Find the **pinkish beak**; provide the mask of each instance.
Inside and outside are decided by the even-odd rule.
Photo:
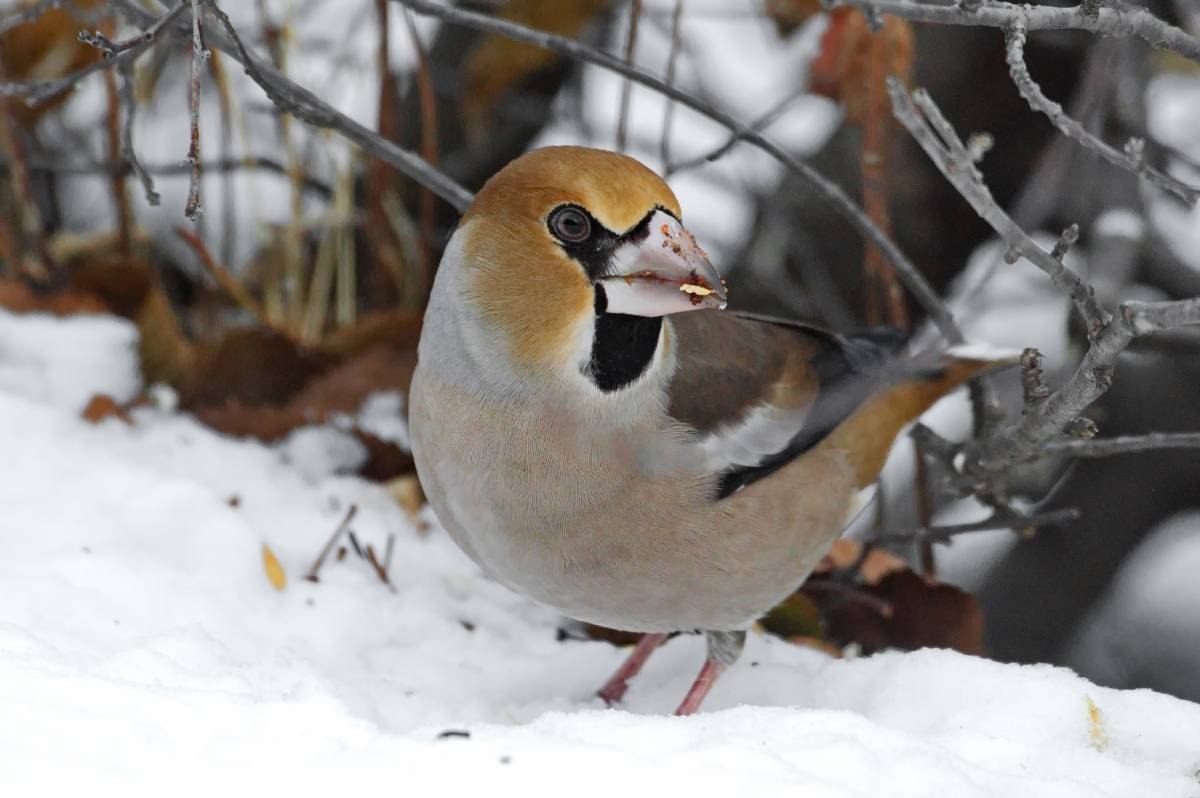
[[[617,273],[601,280],[607,299],[607,312],[652,317],[705,308],[725,309],[727,302],[726,287],[719,274],[693,236],[673,217],[662,211],[656,211],[649,221],[649,235],[640,241],[629,241],[621,246],[614,255]]]

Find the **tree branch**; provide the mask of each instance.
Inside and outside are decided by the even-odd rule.
[[[1168,449],[1200,449],[1200,432],[1182,432],[1180,433],[1150,433],[1142,435],[1120,436],[1106,439],[1050,441],[1044,445],[1040,457],[1063,455],[1074,457],[1097,458],[1123,454]]]
[[[1100,7],[1094,15],[1083,5],[1071,7],[1034,6],[1001,2],[943,5],[907,0],[832,0],[830,7],[847,6],[858,8],[866,13],[889,14],[912,21],[954,25],[989,27],[1007,29],[1019,24],[1027,30],[1082,30],[1110,36],[1137,36],[1156,49],[1170,50],[1193,61],[1200,61],[1200,41],[1178,28],[1163,21],[1144,8],[1123,8]]]
[[[1088,328],[1090,345],[1077,369],[1063,386],[1046,396],[1035,389],[1037,362],[1032,356],[1026,360],[1028,400],[1019,421],[965,447],[963,469],[978,482],[999,474],[1015,464],[1039,458],[1049,441],[1054,440],[1110,387],[1118,358],[1135,337],[1179,325],[1200,324],[1200,298],[1151,303],[1126,302],[1111,316],[1096,301],[1093,290],[1055,256],[1063,254],[1075,235],[1070,227],[1052,254],[1040,248],[995,202],[975,166],[980,152],[963,144],[927,93],[919,89],[911,95],[894,79],[888,82],[895,115],[924,149],[939,170],[1013,251],[1026,257],[1050,276],[1054,284],[1068,289]]]
[[[1067,290],[1087,326],[1089,337],[1093,337],[1107,324],[1108,314],[1100,307],[1091,288],[1073,271],[1051,253],[1041,248],[996,202],[975,165],[985,148],[975,137],[969,147],[963,143],[927,93],[919,89],[910,96],[899,81],[889,77],[888,90],[896,117],[914,137],[946,178],[968,202],[980,217],[990,225],[1013,253],[1027,259],[1049,276],[1054,285]]]
[[[905,285],[925,310],[942,335],[953,344],[963,342],[962,334],[940,297],[915,266],[891,239],[873,223],[863,211],[840,187],[805,163],[727,113],[696,97],[609,54],[572,39],[532,29],[517,23],[424,0],[392,0],[413,9],[417,13],[553,51],[563,56],[596,65],[652,89],[739,134],[743,140],[768,154],[808,183],[816,193],[832,205],[869,241],[879,247],[896,269]]]
[[[1069,116],[1061,105],[1049,99],[1033,79],[1026,64],[1024,49],[1028,34],[1022,23],[1006,30],[1006,57],[1012,79],[1021,95],[1033,109],[1045,115],[1058,130],[1107,162],[1127,171],[1193,205],[1200,199],[1200,188],[1189,185],[1147,164],[1139,147],[1128,148],[1123,154],[1087,131],[1079,122]]]

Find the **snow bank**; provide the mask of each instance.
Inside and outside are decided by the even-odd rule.
[[[559,619],[485,579],[436,526],[424,537],[383,491],[321,462],[292,463],[286,448],[221,437],[182,415],[155,408],[136,410],[132,427],[115,418],[94,426],[77,418],[80,398],[134,367],[129,335],[96,336],[98,326],[0,315],[0,658],[0,794],[57,794],[68,789],[91,794],[354,794],[358,790],[435,794],[647,794],[656,788],[707,794],[740,790],[754,795],[1193,796],[1200,794],[1200,706],[1146,691],[1123,692],[1097,687],[1060,668],[1008,666],[937,650],[842,661],[753,634],[745,658],[716,686],[705,714],[683,720],[668,716],[703,657],[703,640],[687,635],[668,642],[632,687],[625,710],[605,710],[591,694],[624,653],[602,643],[555,640]],[[351,503],[358,506],[355,534],[378,549],[394,534],[393,594],[355,557],[327,562],[316,585],[301,578]],[[290,578],[282,593],[271,587],[260,563],[263,542],[273,549]],[[19,387],[50,372],[74,377],[41,381],[34,392]],[[87,346],[87,368],[64,367]],[[321,447],[307,447],[305,458],[336,457]],[[447,729],[468,732],[470,738],[438,736]]]

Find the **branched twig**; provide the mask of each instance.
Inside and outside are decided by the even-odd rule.
[[[1028,30],[1083,30],[1110,36],[1137,36],[1157,49],[1167,49],[1194,61],[1200,61],[1200,41],[1178,28],[1163,21],[1144,8],[1100,8],[1093,16],[1085,6],[1063,7],[993,2],[974,5],[969,11],[958,5],[945,5],[909,0],[832,0],[832,6],[849,6],[878,13],[889,14],[912,21],[954,25],[990,27],[1005,29],[1021,24]]]
[[[532,29],[517,23],[425,0],[391,0],[406,5],[418,13],[553,51],[564,56],[599,66],[654,90],[737,133],[748,143],[768,154],[807,182],[817,194],[836,208],[865,238],[879,247],[896,269],[906,286],[929,315],[939,332],[952,343],[962,342],[962,334],[940,297],[915,266],[891,239],[833,182],[756,131],[752,130],[733,116],[692,95],[609,54],[572,39]]]
[[[988,222],[1012,250],[1024,256],[1048,274],[1056,285],[1067,288],[1087,325],[1090,344],[1078,368],[1061,388],[1036,402],[1026,404],[1022,416],[1016,423],[966,447],[963,469],[978,478],[999,474],[1016,464],[1038,458],[1049,440],[1054,440],[1109,388],[1119,356],[1135,337],[1175,326],[1200,323],[1200,298],[1154,303],[1127,302],[1112,316],[1100,307],[1091,288],[1051,253],[1040,248],[995,202],[974,165],[975,157],[961,141],[927,93],[919,90],[911,96],[894,80],[889,85],[895,115],[921,145],[937,167],[984,220]]]
[[[328,540],[304,578],[312,582],[318,582],[320,569],[339,539],[348,529],[357,512],[357,505],[351,505],[345,515]]]
[[[1049,99],[1033,79],[1026,64],[1024,50],[1028,31],[1019,24],[1006,31],[1006,57],[1012,79],[1021,95],[1033,109],[1045,115],[1058,130],[1110,164],[1131,172],[1149,183],[1157,186],[1190,204],[1195,204],[1200,197],[1200,188],[1189,185],[1147,164],[1138,147],[1122,153],[1090,133],[1076,120],[1070,117],[1060,104]]]
[[[142,11],[147,28],[141,35],[130,40],[132,44],[123,48],[112,57],[92,62],[69,74],[52,79],[29,81],[0,82],[0,96],[22,97],[31,106],[60,94],[88,75],[124,62],[136,60],[155,40],[159,32],[169,23],[176,19],[188,5],[189,0],[183,0],[175,8],[160,17]],[[86,43],[96,44],[92,35],[85,34],[80,40]]]
[[[1108,315],[1099,305],[1092,290],[1075,272],[1038,245],[996,202],[975,165],[979,155],[978,149],[964,144],[929,96],[924,90],[916,90],[911,97],[899,81],[889,77],[888,88],[895,116],[915,138],[940,171],[968,202],[980,217],[992,227],[1012,252],[1027,259],[1048,275],[1056,286],[1067,289],[1077,309],[1083,317],[1090,337],[1097,335],[1108,323]]]

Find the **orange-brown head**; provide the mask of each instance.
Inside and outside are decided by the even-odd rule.
[[[537,149],[512,162],[486,182],[460,224],[461,245],[453,253],[461,273],[462,299],[485,328],[504,340],[513,365],[524,370],[579,369],[581,355],[601,327],[640,328],[637,319],[654,319],[641,327],[644,339],[650,326],[657,342],[661,316],[695,308],[724,306],[724,287],[707,257],[681,223],[679,201],[661,178],[635,159],[614,152],[567,146]],[[627,325],[613,320],[618,317],[631,319]]]

